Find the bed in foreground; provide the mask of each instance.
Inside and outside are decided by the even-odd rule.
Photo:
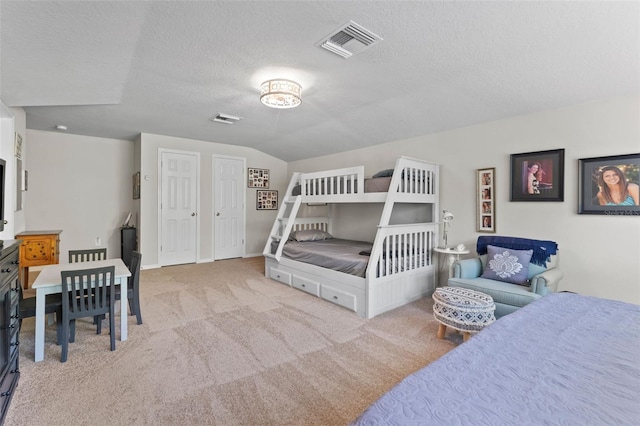
[[[353,425],[488,425],[505,424],[618,425],[637,424],[640,414],[640,306],[568,293],[557,293],[546,296],[499,320],[469,340],[431,364],[406,378],[378,400],[354,421]]]

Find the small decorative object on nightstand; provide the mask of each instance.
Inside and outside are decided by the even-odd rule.
[[[441,248],[448,248],[448,235],[447,230],[448,224],[450,227],[450,222],[454,219],[454,215],[449,211],[447,210],[443,210],[443,215],[442,219],[443,223],[443,236],[444,246],[440,247]]]

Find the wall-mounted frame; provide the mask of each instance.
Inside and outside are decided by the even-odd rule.
[[[510,201],[564,201],[564,148],[555,150],[541,151],[511,155],[510,197]]]
[[[495,173],[495,168],[477,169],[477,232],[496,233],[496,216]]]
[[[278,210],[278,190],[256,190],[256,210]]]
[[[640,216],[640,153],[633,154],[579,159],[579,199],[578,214],[584,214],[627,216]]]
[[[248,188],[269,188],[269,169],[248,168]]]
[[[22,149],[23,143],[22,136],[17,132],[15,132],[15,145],[14,143],[15,156],[18,160],[22,158]]]
[[[137,172],[133,174],[132,181],[132,185],[133,199],[139,199],[140,197],[140,172]]]

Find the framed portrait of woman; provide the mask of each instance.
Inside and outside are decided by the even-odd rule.
[[[525,153],[511,155],[510,196],[510,201],[564,201],[564,149],[551,150]]]
[[[640,216],[640,153],[634,154],[579,159],[579,199],[578,214],[588,214],[626,216]]]

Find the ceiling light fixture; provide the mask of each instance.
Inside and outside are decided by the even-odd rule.
[[[301,98],[301,85],[291,80],[281,79],[274,79],[263,82],[261,86],[261,94],[260,99],[263,104],[269,107],[282,109],[291,108],[298,106],[302,103]]]
[[[69,129],[68,128],[66,125],[56,125],[56,129],[61,131],[65,131]]]

